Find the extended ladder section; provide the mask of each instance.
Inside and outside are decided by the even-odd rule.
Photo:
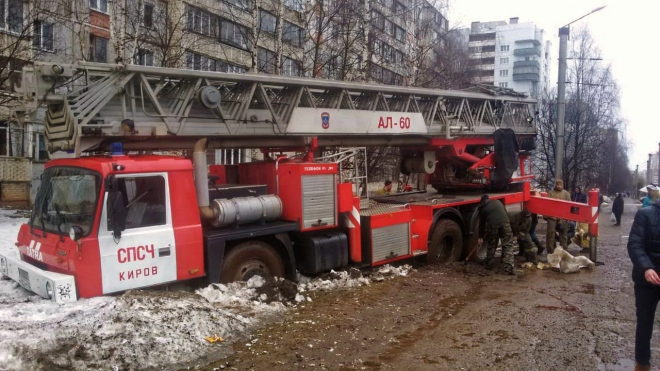
[[[256,137],[264,147],[289,147],[306,145],[316,136],[319,146],[367,146],[376,145],[425,146],[434,138],[453,139],[466,136],[489,136],[498,128],[511,128],[519,135],[536,135],[534,118],[536,100],[514,96],[403,87],[257,74],[239,74],[139,66],[84,63],[65,65],[35,63],[34,67],[24,69],[22,89],[26,112],[34,112],[41,105],[47,105],[45,131],[49,151],[73,151],[77,154],[87,151],[106,150],[113,141],[122,141],[127,149],[188,149],[197,138],[209,137],[210,146],[228,148],[254,147]]]

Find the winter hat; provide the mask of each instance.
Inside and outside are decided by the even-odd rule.
[[[564,183],[562,179],[558,179],[555,181],[555,185],[562,185],[563,187]]]
[[[520,215],[525,218],[531,217],[531,212],[529,210],[525,209],[523,210],[522,210]]]

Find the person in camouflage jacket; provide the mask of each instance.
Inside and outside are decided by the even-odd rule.
[[[528,262],[536,263],[536,248],[533,243],[530,233],[532,222],[532,216],[530,212],[525,209],[519,212],[509,212],[508,214],[513,234],[517,239],[519,247],[520,255],[524,255]]]
[[[483,240],[487,245],[487,251],[486,264],[487,268],[492,268],[493,264],[493,259],[500,238],[502,242],[502,253],[503,269],[507,274],[514,275],[514,254],[515,250],[512,242],[513,234],[507,213],[502,203],[497,200],[490,200],[488,195],[482,195],[481,202],[478,211],[480,219],[480,224],[485,230]]]
[[[556,234],[558,231],[560,244],[566,251],[568,244],[568,224],[565,220],[553,217],[546,217],[547,221],[546,249],[548,254],[552,254],[556,246]],[[571,201],[571,196],[567,191],[563,189],[564,184],[562,179],[557,179],[555,182],[555,188],[547,193],[547,197],[565,201]]]

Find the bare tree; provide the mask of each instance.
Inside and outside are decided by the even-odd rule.
[[[613,183],[613,170],[626,160],[626,148],[619,143],[618,134],[623,125],[619,110],[619,90],[608,65],[603,65],[600,59],[600,53],[591,36],[586,27],[573,35],[569,51],[571,57],[567,73],[568,79],[566,99],[564,179],[567,185],[574,187],[578,185],[596,186],[607,191]],[[542,175],[541,180],[548,187],[551,183],[555,175],[554,158],[556,147],[555,137],[556,125],[556,95],[552,92],[543,96],[539,105],[539,133],[540,145],[535,163]],[[629,181],[626,175],[625,180]]]

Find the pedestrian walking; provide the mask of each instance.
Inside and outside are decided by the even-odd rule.
[[[660,202],[655,202],[648,207],[639,210],[635,215],[627,247],[630,258],[633,264],[632,277],[634,285],[636,312],[637,321],[635,343],[635,371],[650,371],[651,341],[656,310],[660,297],[660,278],[657,271],[660,266]]]
[[[513,235],[509,219],[506,211],[502,203],[497,200],[490,200],[488,195],[483,195],[478,209],[480,220],[480,225],[483,226],[485,231],[483,239],[487,245],[486,268],[493,269],[493,258],[500,239],[502,243],[502,252],[503,270],[508,274],[515,275],[514,268],[514,249],[512,241]]]
[[[613,225],[617,226],[621,226],[621,217],[624,211],[624,201],[622,196],[621,193],[616,193],[616,196],[614,201],[613,202],[612,211],[615,216],[616,224]]]
[[[556,233],[559,232],[559,244],[565,249],[567,249],[568,243],[568,225],[565,220],[553,217],[547,217],[546,249],[548,254],[552,254],[556,246]],[[571,201],[571,196],[567,191],[563,189],[563,180],[557,179],[555,182],[555,188],[548,192],[548,197],[551,198],[567,201]]]

